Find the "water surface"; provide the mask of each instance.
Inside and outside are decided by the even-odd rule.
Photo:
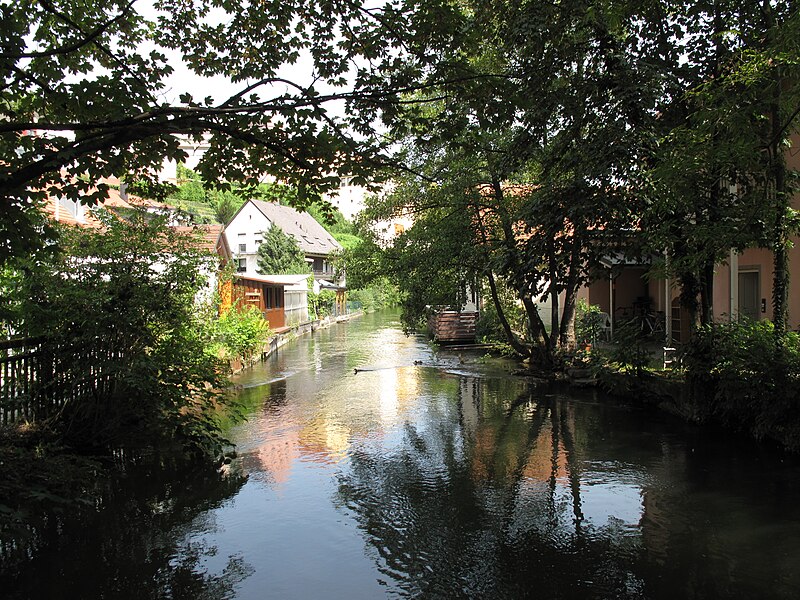
[[[735,436],[696,428],[659,413],[622,406],[594,392],[578,393],[538,386],[508,373],[515,365],[469,353],[434,352],[424,338],[403,336],[394,315],[369,315],[296,340],[265,362],[237,378],[251,417],[230,432],[239,449],[238,465],[247,480],[216,480],[188,476],[139,500],[135,491],[108,510],[90,530],[64,532],[59,543],[17,573],[18,597],[147,598],[383,598],[800,598],[800,460]]]

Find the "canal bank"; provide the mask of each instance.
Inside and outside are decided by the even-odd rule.
[[[360,310],[349,314],[336,316],[330,315],[320,319],[311,320],[288,327],[283,327],[275,331],[261,350],[254,353],[255,358],[248,362],[244,361],[240,357],[230,362],[231,373],[235,375],[245,369],[253,366],[259,360],[264,361],[280,348],[301,336],[310,334],[320,329],[326,328],[338,323],[345,323],[364,315]]]
[[[778,407],[769,409],[770,393],[767,387],[752,389],[753,395],[765,395],[751,409],[735,398],[721,397],[715,382],[712,378],[698,381],[688,381],[685,377],[668,374],[649,374],[642,376],[620,373],[606,372],[599,376],[598,384],[605,392],[624,401],[653,407],[702,426],[724,428],[736,436],[773,442],[796,454],[800,452],[800,420],[796,410],[788,411]],[[743,389],[749,387],[746,382],[741,382]]]

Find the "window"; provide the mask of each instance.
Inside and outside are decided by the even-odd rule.
[[[59,197],[58,202],[59,208],[77,220],[82,221],[84,212],[83,207],[78,201],[65,197]]]
[[[239,252],[246,252],[246,244],[244,243],[240,243],[239,246]]]
[[[247,262],[245,258],[239,258],[237,262],[237,272],[245,272],[247,267]]]

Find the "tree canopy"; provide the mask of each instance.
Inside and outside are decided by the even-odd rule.
[[[10,308],[2,317],[17,335],[42,338],[43,357],[51,357],[57,376],[37,382],[41,394],[70,398],[62,407],[43,405],[43,414],[38,415],[38,423],[52,429],[63,442],[76,448],[111,450],[117,448],[149,448],[178,443],[189,449],[219,454],[223,445],[218,407],[234,402],[224,394],[226,379],[220,359],[209,351],[211,342],[197,302],[204,292],[208,295],[207,278],[201,275],[218,263],[197,238],[167,226],[165,218],[134,210],[125,221],[113,215],[99,215],[104,228],[65,228],[62,234],[62,251],[43,262],[25,261],[22,272],[3,271],[0,283]]]
[[[369,8],[358,2],[290,2],[271,0],[255,4],[210,0],[191,2],[157,0],[147,12],[131,0],[85,1],[54,0],[34,3],[5,3],[0,9],[0,222],[7,233],[0,237],[0,259],[31,252],[42,238],[35,207],[49,192],[90,203],[108,193],[103,177],[152,180],[166,158],[180,162],[186,158],[174,134],[185,134],[198,141],[208,136],[211,147],[197,168],[205,182],[234,182],[256,186],[267,173],[299,189],[297,204],[303,206],[338,181],[332,174],[363,177],[381,153],[371,125],[381,106],[398,101],[397,94],[412,83],[384,78],[383,86],[367,89],[380,65],[393,59],[386,51],[403,32],[402,15],[391,3],[382,8]],[[235,90],[220,99],[212,93],[200,99],[183,92],[174,103],[167,85],[176,60],[197,76],[227,78]],[[296,81],[284,76],[290,66]]]
[[[481,276],[495,289],[498,279],[515,291],[528,316],[526,331],[506,329],[513,346],[524,356],[534,348],[552,350],[573,344],[576,291],[595,276],[603,257],[621,255],[658,263],[665,250],[676,258],[668,266],[697,306],[712,298],[711,288],[699,285],[728,250],[758,243],[773,246],[777,263],[784,260],[793,218],[788,203],[790,188],[782,159],[800,109],[796,72],[800,59],[797,40],[798,13],[791,3],[665,2],[624,3],[577,0],[555,5],[537,2],[440,2],[440,12],[415,13],[417,52],[400,55],[400,71],[421,74],[430,85],[384,117],[395,140],[402,144],[409,169],[394,193],[373,208],[376,220],[404,210],[415,216],[415,226],[388,249],[366,245],[350,267],[372,273],[403,271],[412,276],[402,257],[425,256],[442,278],[420,269],[418,282],[406,282],[408,322],[418,319],[426,304],[413,298],[425,279],[435,286],[457,304],[459,285],[450,285],[456,269],[462,281]],[[549,296],[553,314],[541,315],[535,306],[543,296]],[[459,250],[472,243],[474,260],[467,260]],[[470,73],[475,77],[457,81],[444,73]],[[785,276],[773,286],[785,289]]]
[[[311,272],[309,264],[305,261],[305,257],[294,238],[283,232],[280,228],[273,224],[263,235],[262,243],[258,246],[257,257],[258,271],[262,274],[302,274]]]

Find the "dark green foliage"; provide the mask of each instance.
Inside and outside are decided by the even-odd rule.
[[[294,238],[286,234],[278,227],[273,224],[268,231],[263,234],[263,240],[258,249],[257,265],[260,274],[297,274],[310,273],[311,269],[306,261],[303,253]]]
[[[499,320],[495,304],[491,302],[486,302],[481,311],[476,326],[476,339],[486,343],[507,343],[507,338]],[[524,310],[520,307],[515,293],[506,285],[501,284],[498,290],[501,306],[512,328],[521,338],[525,338],[525,330],[527,325]],[[489,297],[488,286],[484,285],[481,290],[482,296]]]
[[[399,292],[396,286],[391,283],[387,278],[378,278],[371,285],[363,289],[349,290],[347,293],[348,302],[356,303],[360,309],[368,312],[397,306],[400,302]]]
[[[93,187],[102,177],[127,175],[134,180],[154,180],[165,159],[181,162],[188,158],[174,134],[184,134],[190,141],[211,143],[197,168],[205,182],[242,182],[256,188],[266,173],[297,187],[297,204],[303,207],[340,183],[330,173],[333,163],[338,174],[365,177],[382,145],[369,131],[379,104],[397,102],[392,96],[350,95],[347,88],[373,79],[374,61],[391,60],[392,35],[386,31],[374,32],[379,23],[402,33],[403,16],[390,11],[379,20],[356,4],[321,2],[290,3],[268,0],[254,10],[249,4],[202,0],[191,3],[159,0],[146,10],[126,0],[55,1],[42,3],[5,3],[0,11],[3,62],[0,66],[0,223],[11,235],[0,239],[0,263],[40,247],[37,208],[49,189],[89,204],[105,196],[105,186]],[[209,89],[204,98],[195,98],[185,89],[174,90],[169,80],[175,60],[196,76],[228,79],[232,85]],[[313,60],[314,82],[279,79],[286,65],[296,64],[301,53]],[[325,110],[335,100],[349,102],[343,117]],[[394,91],[408,89],[406,81],[400,81]],[[344,40],[345,32],[360,31],[359,35]],[[332,93],[321,94],[314,85],[323,86]],[[370,110],[360,111],[354,104],[363,104]]]
[[[576,340],[580,343],[596,343],[602,326],[602,317],[599,307],[595,305],[590,305],[582,299],[577,302],[576,311],[575,334]]]
[[[626,371],[633,371],[637,376],[641,376],[651,360],[651,355],[645,344],[645,339],[642,334],[641,325],[637,320],[632,320],[622,324],[614,329],[614,342],[608,354],[608,359]]]
[[[148,450],[168,443],[189,451],[218,455],[224,442],[216,420],[216,410],[226,403],[224,367],[208,350],[207,330],[196,318],[195,297],[205,284],[203,269],[215,267],[215,258],[197,249],[196,241],[165,226],[162,219],[136,212],[127,222],[105,214],[103,230],[64,229],[61,255],[51,263],[28,269],[22,285],[12,292],[18,303],[13,325],[19,334],[45,337],[47,350],[56,357],[55,377],[51,383],[53,395],[71,395],[64,406],[46,417],[43,424],[57,433],[57,439],[73,447],[104,451],[119,448]]]
[[[225,224],[230,220],[245,201],[241,191],[228,185],[225,189],[204,182],[199,174],[179,164],[177,168],[178,186],[172,186],[172,190],[163,198],[158,198],[147,194],[148,186],[143,189],[141,195],[147,198],[159,199],[182,210],[189,215],[193,223],[211,223],[216,222]]]
[[[800,335],[793,332],[786,333],[777,344],[773,324],[768,321],[742,321],[702,327],[683,353],[683,361],[688,381],[703,412],[731,426],[745,430],[757,437],[771,436],[792,447],[800,449]]]
[[[356,231],[355,226],[345,218],[343,214],[335,207],[328,205],[324,205],[316,202],[307,207],[307,212],[330,233],[335,236],[342,235],[349,235],[356,236]]]
[[[668,41],[673,60],[662,68],[665,85],[657,131],[659,139],[643,177],[641,192],[648,200],[648,210],[643,213],[643,227],[648,233],[645,243],[654,253],[669,252],[669,260],[655,269],[681,281],[683,306],[691,312],[690,323],[711,324],[714,265],[726,259],[730,250],[756,246],[772,248],[775,256],[773,317],[778,335],[785,329],[787,276],[785,256],[789,236],[797,232],[788,201],[792,191],[783,155],[788,151],[790,134],[798,131],[797,108],[800,97],[800,87],[796,84],[800,70],[800,15],[792,2],[745,2],[674,4],[677,39]],[[676,60],[681,43],[688,60]]]

